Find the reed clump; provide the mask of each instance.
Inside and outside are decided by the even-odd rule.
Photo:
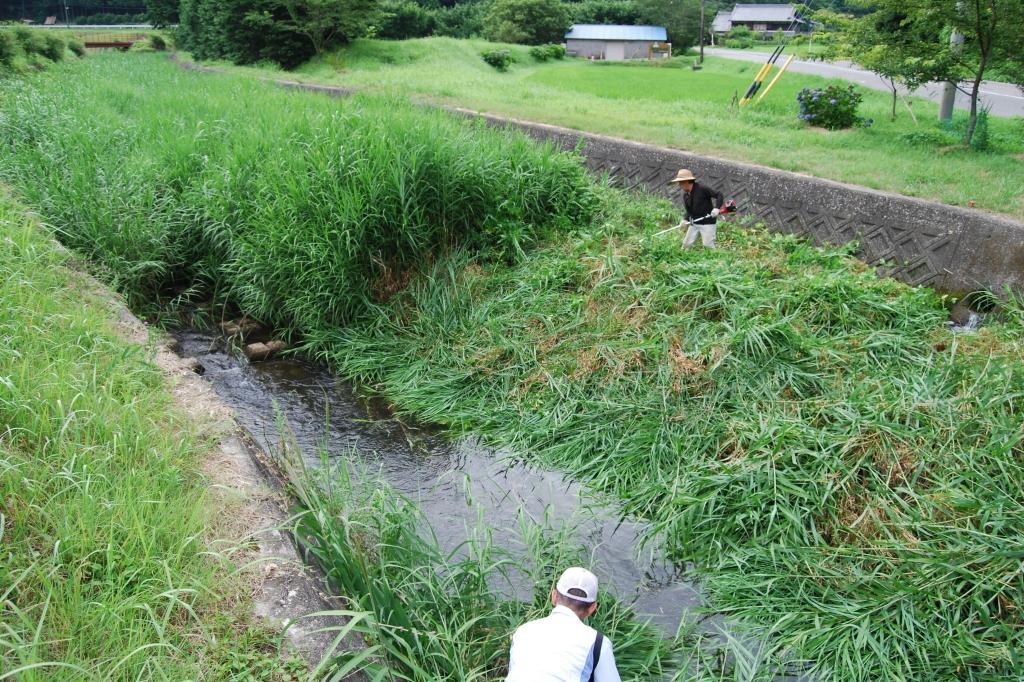
[[[8,152],[0,163],[0,177],[20,187],[27,200],[44,209],[67,243],[99,263],[140,305],[173,290],[180,296],[231,301],[265,322],[300,333],[351,320],[421,266],[459,245],[498,260],[516,260],[532,245],[568,225],[589,220],[597,198],[585,171],[573,157],[534,145],[525,136],[487,129],[484,125],[390,99],[358,98],[341,101],[295,95],[236,76],[212,80],[143,56],[130,60],[100,57],[76,66],[59,84],[41,79],[7,86],[0,136]]]
[[[1000,320],[971,336],[946,330],[944,301],[935,293],[879,278],[843,248],[820,248],[752,226],[723,228],[720,251],[681,251],[677,240],[652,236],[678,216],[664,204],[624,198],[588,181],[578,161],[513,137],[386,100],[335,101],[282,92],[238,78],[196,76],[142,55],[127,60],[97,59],[67,67],[67,78],[10,83],[0,108],[0,176],[17,187],[67,242],[89,255],[140,303],[172,290],[181,298],[215,296],[258,318],[302,334],[305,349],[385,394],[401,411],[500,443],[620,499],[624,513],[651,520],[676,561],[697,561],[717,608],[766,632],[765,670],[802,657],[812,673],[843,680],[1013,679],[1021,676],[1024,520],[1021,398],[1024,384],[1020,302],[1009,301]]]

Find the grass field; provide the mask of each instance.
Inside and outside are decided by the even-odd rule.
[[[451,104],[667,146],[692,152],[754,163],[961,206],[973,201],[979,208],[1024,219],[1024,119],[989,118],[991,149],[982,153],[958,146],[958,133],[938,127],[936,105],[924,99],[911,99],[920,124],[915,126],[901,103],[895,123],[889,120],[890,99],[887,93],[865,90],[860,113],[875,120],[873,127],[836,131],[806,128],[797,118],[796,91],[837,81],[788,72],[760,105],[741,109],[729,106],[734,95],[743,95],[758,70],[758,64],[708,57],[701,71],[690,70],[691,57],[677,59],[669,67],[628,66],[574,61],[537,64],[521,46],[508,46],[518,60],[506,74],[496,72],[479,58],[479,53],[495,45],[481,41],[431,38],[398,42],[361,40],[279,77],[322,83],[348,85],[438,103]],[[230,69],[264,76],[275,74],[272,70],[225,66]]]
[[[624,513],[651,520],[675,560],[696,561],[716,608],[759,630],[767,646],[758,662],[738,661],[735,679],[767,679],[782,661],[803,661],[826,680],[1014,680],[1021,677],[1024,522],[1021,398],[1024,394],[1024,310],[1016,300],[976,335],[958,335],[945,328],[946,304],[936,293],[881,279],[841,249],[822,249],[751,226],[723,226],[721,251],[682,251],[677,239],[652,236],[679,216],[668,204],[629,198],[589,181],[572,157],[526,146],[522,138],[383,98],[336,99],[287,92],[247,77],[187,73],[156,55],[110,55],[60,67],[56,73],[3,86],[0,171],[71,242],[142,303],[156,291],[215,301],[286,327],[315,355],[383,392],[399,411],[513,448],[524,458],[567,473],[620,503]]]
[[[0,679],[67,681],[242,679],[234,664],[243,655],[271,681],[285,681],[273,634],[254,625],[242,590],[207,544],[215,539],[216,513],[230,513],[230,507],[209,502],[199,463],[212,444],[178,414],[159,370],[150,362],[145,348],[122,341],[114,331],[116,313],[91,282],[67,270],[68,257],[57,251],[44,228],[4,194],[0,196],[0,474]]]

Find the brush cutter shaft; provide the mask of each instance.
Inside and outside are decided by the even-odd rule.
[[[713,212],[706,215],[687,221],[682,221],[676,225],[658,232],[653,236],[659,236],[666,233],[680,228],[684,226],[689,226],[699,221],[701,221],[714,216]]]

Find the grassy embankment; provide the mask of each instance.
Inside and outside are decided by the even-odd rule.
[[[244,79],[185,73],[152,57],[111,58],[66,68],[61,78],[15,89],[6,102],[0,140],[11,149],[0,169],[45,216],[141,301],[169,289],[218,298],[303,337],[307,349],[379,389],[405,412],[514,447],[526,458],[564,471],[619,500],[625,513],[648,518],[665,534],[673,559],[697,561],[716,608],[760,629],[769,645],[758,675],[769,676],[775,660],[807,659],[822,674],[844,680],[1001,680],[1021,676],[1024,527],[1021,396],[1024,391],[1021,306],[1009,303],[1004,319],[971,336],[946,331],[944,302],[934,293],[879,279],[841,249],[825,250],[756,229],[724,228],[719,252],[681,251],[676,239],[650,236],[675,217],[668,205],[630,200],[593,185],[572,160],[431,112],[370,98],[337,101],[286,92]],[[413,604],[430,590],[408,593]]]
[[[85,57],[85,49],[81,41],[71,36],[60,36],[50,31],[29,29],[25,27],[0,26],[0,78],[19,73],[44,69],[70,56]]]
[[[921,98],[910,99],[921,124],[915,126],[901,104],[896,122],[888,120],[892,101],[887,93],[864,89],[860,115],[874,119],[873,127],[836,131],[809,129],[797,119],[796,93],[802,88],[846,82],[787,72],[761,105],[739,109],[728,105],[734,94],[744,94],[760,65],[709,56],[702,71],[690,70],[691,57],[676,59],[669,68],[574,61],[537,64],[521,46],[509,46],[517,60],[508,73],[498,73],[478,58],[481,51],[495,46],[483,41],[432,38],[406,41],[359,41],[290,72],[269,72],[283,78],[350,86],[554,124],[817,176],[960,206],[974,202],[978,208],[1024,219],[1024,119],[989,118],[992,149],[981,153],[958,146],[958,132],[944,130],[936,123],[937,105]],[[239,67],[226,68],[266,76],[268,70]],[[965,116],[958,111],[958,125],[962,131]]]
[[[67,257],[58,251],[38,223],[0,193],[0,445],[0,679],[55,680],[236,679],[254,668],[263,680],[284,682],[299,667],[278,661],[276,635],[253,624],[242,584],[227,575],[235,569],[210,548],[217,537],[234,546],[240,541],[218,531],[217,514],[230,514],[234,501],[208,499],[200,464],[212,443],[180,416],[158,369],[150,362],[145,348],[122,341],[114,330],[117,313],[89,281],[67,269]]]

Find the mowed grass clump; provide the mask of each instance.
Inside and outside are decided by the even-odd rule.
[[[387,99],[362,98],[341,100],[288,92],[244,78],[187,73],[160,57],[109,55],[71,66],[57,79],[32,79],[5,84],[0,127],[0,176],[10,182],[59,229],[65,241],[105,267],[111,277],[141,304],[172,291],[181,298],[218,295],[266,322],[300,332],[343,323],[403,287],[416,269],[458,244],[498,259],[516,260],[533,243],[590,215],[596,200],[589,177],[574,157],[534,145],[526,136],[487,129],[482,124]]]
[[[201,611],[213,602],[211,591],[224,587],[206,546],[207,512],[197,461],[204,449],[201,440],[176,415],[160,373],[148,360],[144,348],[120,341],[111,330],[115,313],[84,280],[62,268],[65,261],[37,224],[5,197],[0,195],[0,405],[0,665],[0,676],[24,681],[75,680],[197,679],[203,669],[203,656],[214,646]]]
[[[372,384],[408,413],[481,434],[618,497],[626,513],[651,519],[677,561],[697,561],[717,609],[759,627],[775,662],[799,660],[832,680],[1012,679],[1024,673],[1021,605],[1024,598],[1024,470],[1021,453],[1024,364],[1019,321],[996,323],[974,335],[956,335],[943,327],[947,313],[938,294],[880,278],[841,249],[817,249],[794,237],[769,235],[759,228],[725,227],[720,251],[682,251],[677,237],[651,237],[670,217],[663,205],[611,212],[603,226],[549,246],[518,267],[488,267],[468,256],[443,263],[380,311],[373,325],[349,327],[310,344],[347,374]]]

